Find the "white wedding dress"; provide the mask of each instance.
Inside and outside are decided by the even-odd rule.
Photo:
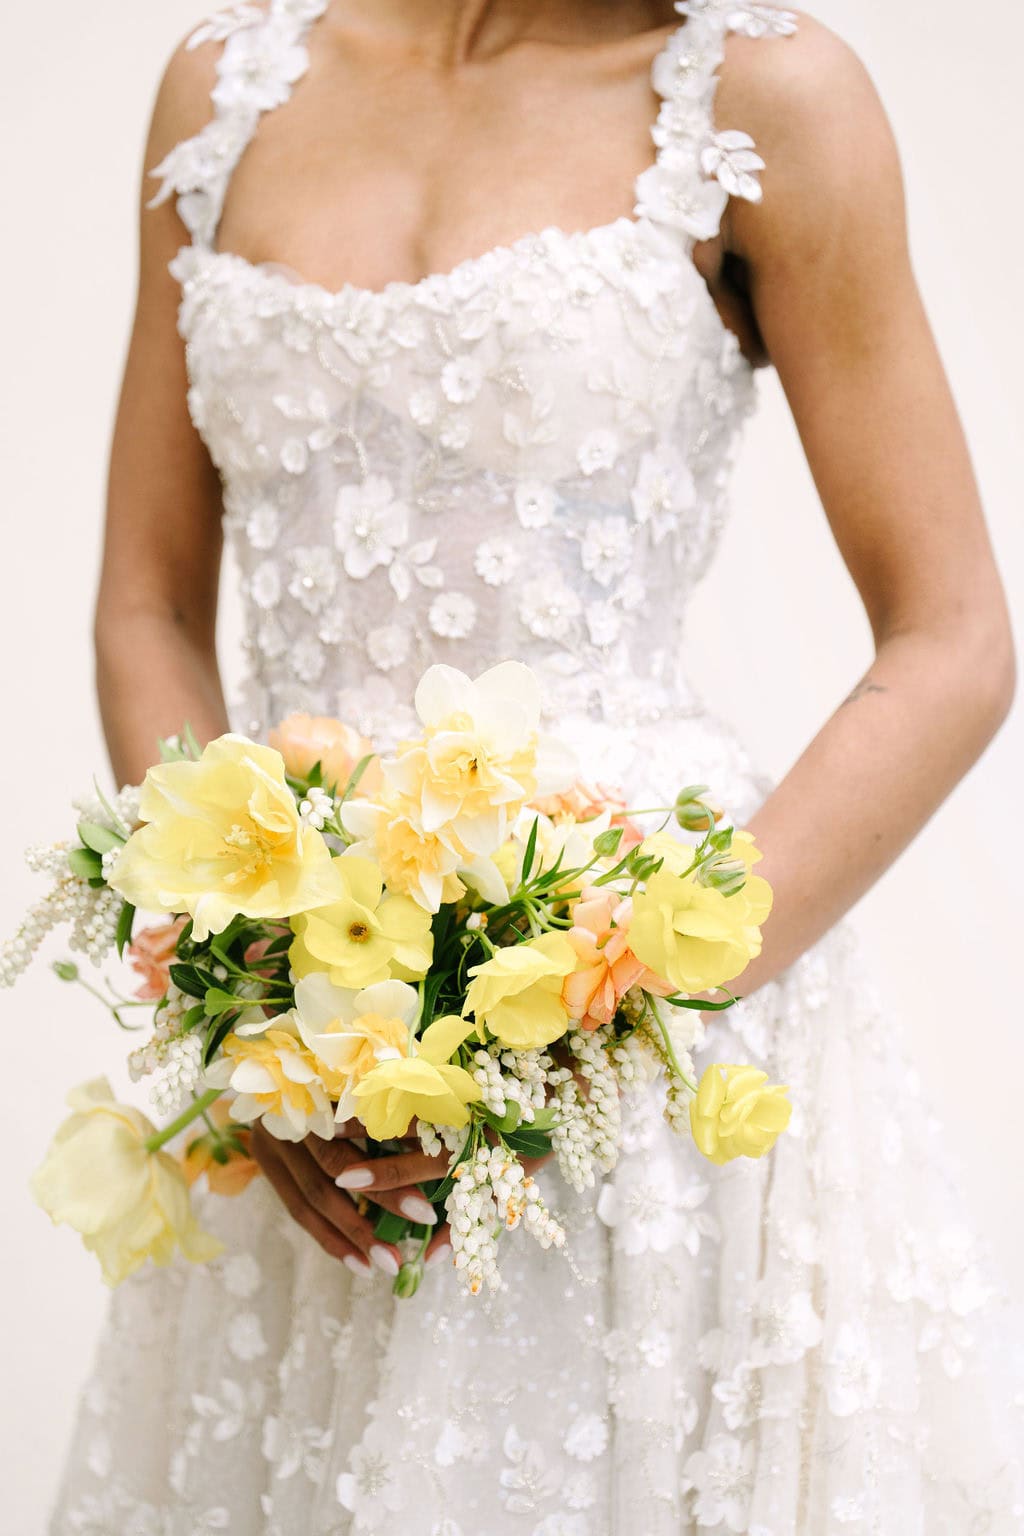
[[[53,1536],[676,1536],[704,1530],[760,1536],[977,1536],[1021,1531],[1020,1420],[997,1302],[944,1170],[941,1138],[841,927],[784,975],[715,1025],[707,1059],[753,1059],[792,1088],[793,1128],[765,1160],[714,1168],[661,1122],[656,1095],[631,1108],[606,1223],[546,1171],[550,1199],[570,1227],[569,1260],[514,1233],[504,1244],[505,1294],[470,1300],[442,1265],[411,1301],[395,1301],[385,1277],[354,1278],[292,1223],[262,1180],[238,1200],[208,1200],[202,1213],[228,1247],[210,1268],[149,1269],[116,1292],[59,1497]],[[715,233],[727,195],[759,195],[749,141],[712,123],[716,71],[729,29],[784,45],[792,17],[743,0],[694,0],[654,65],[657,161],[637,181],[635,216],[575,234],[549,227],[419,282],[334,292],[214,247],[226,183],[265,111],[283,105],[307,68],[306,40],[325,0],[277,0],[220,13],[197,36],[223,42],[211,123],[157,168],[193,236],[176,257],[193,418],[223,477],[226,530],[245,583],[249,685],[235,725],[258,734],[294,708],[340,715],[383,742],[405,731],[415,679],[436,660],[476,673],[503,657],[521,657],[539,672],[552,720],[570,720],[595,777],[625,786],[634,804],[663,804],[686,778],[705,782],[741,818],[769,791],[730,730],[704,707],[680,667],[686,600],[709,564],[725,515],[730,463],[754,394],[753,375],[690,259],[694,242]]]

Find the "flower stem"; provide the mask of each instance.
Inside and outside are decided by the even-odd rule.
[[[155,1153],[196,1119],[204,1115],[207,1108],[222,1095],[224,1090],[212,1088],[196,1099],[171,1123],[147,1139],[144,1144],[148,1152]]]

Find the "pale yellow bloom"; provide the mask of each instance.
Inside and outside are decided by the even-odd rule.
[[[577,958],[573,946],[563,934],[551,931],[529,941],[499,948],[489,960],[470,968],[471,981],[463,1008],[503,1044],[513,1049],[539,1049],[558,1039],[568,1029],[569,1015],[562,998],[563,980],[576,968]]]
[[[395,977],[413,981],[425,975],[433,957],[433,943],[429,913],[407,895],[385,892],[381,869],[369,859],[349,852],[335,861],[336,899],[328,905],[297,915],[291,923],[295,937],[289,952],[292,969],[301,978],[318,971],[326,973],[335,985],[355,990]]]
[[[147,1152],[145,1140],[156,1133],[153,1124],[140,1111],[117,1102],[107,1080],[99,1078],[74,1090],[67,1099],[74,1112],[61,1126],[31,1184],[34,1197],[55,1223],[67,1223],[81,1234],[87,1248],[98,1256],[105,1281],[113,1287],[150,1259],[158,1265],[168,1264],[178,1250],[192,1262],[206,1262],[222,1252],[222,1245],[196,1223],[180,1163],[165,1151]]]
[[[689,849],[670,837],[655,836],[644,841],[641,850],[665,857],[665,865],[634,895],[630,947],[637,958],[681,992],[691,994],[721,986],[737,978],[761,949],[760,926],[771,910],[771,886],[761,877],[749,874],[742,889],[731,896],[700,884],[692,875],[682,875],[689,862]],[[732,856],[749,868],[761,857],[748,833],[734,833]]]
[[[723,1164],[741,1156],[759,1158],[773,1147],[778,1137],[789,1124],[792,1109],[785,1086],[768,1084],[767,1073],[748,1065],[716,1064],[706,1068],[690,1107],[690,1121],[694,1141],[701,1153],[715,1164]]]
[[[330,901],[338,891],[330,851],[321,834],[301,822],[279,753],[229,733],[209,743],[198,761],[176,761],[155,766],[146,773],[140,803],[140,818],[145,824],[131,836],[118,858],[109,883],[133,904],[147,910],[190,914],[197,940],[222,931],[236,914],[259,918],[283,918]]]
[[[436,912],[442,903],[457,900],[465,891],[457,873],[464,860],[459,851],[437,834],[424,831],[415,803],[397,793],[379,800],[352,798],[341,807],[341,819],[346,831],[357,840],[352,846],[349,854],[374,863],[378,866],[390,892],[411,898],[428,914]]]
[[[363,1077],[353,1090],[356,1112],[372,1138],[381,1141],[404,1136],[415,1117],[435,1126],[465,1127],[469,1120],[469,1105],[478,1102],[483,1094],[467,1070],[450,1062],[451,1057],[472,1031],[473,1025],[453,1014],[435,1020],[414,1044],[414,1054],[383,1060]]]
[[[235,1120],[248,1124],[260,1120],[268,1132],[280,1140],[298,1142],[312,1132],[327,1140],[334,1135],[334,1107],[331,1099],[343,1086],[302,1042],[293,1016],[287,1013],[264,1024],[241,1025],[222,1042],[222,1055],[207,1068],[206,1079],[211,1087],[231,1088],[236,1095],[232,1109]]]
[[[294,1017],[303,1042],[330,1075],[332,1091],[337,1093],[336,1121],[342,1122],[357,1112],[353,1098],[354,1087],[381,1061],[409,1055],[413,1030],[421,1009],[421,998],[415,988],[399,980],[383,981],[356,992],[335,986],[325,974],[313,973],[296,984]]]

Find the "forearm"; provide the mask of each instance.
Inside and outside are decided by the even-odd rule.
[[[169,613],[143,609],[116,617],[100,609],[95,628],[97,689],[104,732],[114,775],[119,785],[140,782],[147,768],[158,759],[158,740],[179,732],[187,722],[202,743],[228,730],[228,721],[213,645],[196,639]]]
[[[1013,687],[1012,645],[1004,629],[987,633],[981,625],[973,635],[953,637],[922,632],[899,633],[882,643],[866,676],[826,724],[749,824],[765,857],[758,868],[773,885],[775,906],[765,926],[763,951],[735,985],[744,996],[778,975],[842,917],[900,854],[980,754],[1006,714]]]

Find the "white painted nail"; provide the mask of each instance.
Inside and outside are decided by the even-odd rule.
[[[368,1188],[373,1184],[374,1180],[372,1171],[366,1168],[353,1168],[344,1170],[336,1178],[335,1183],[340,1188],[348,1190],[359,1190]]]
[[[376,1245],[370,1249],[370,1260],[383,1272],[393,1278],[397,1276],[399,1271],[399,1265],[393,1253],[389,1249]]]
[[[372,1272],[370,1264],[365,1261],[358,1258],[354,1255],[346,1255],[342,1261],[347,1268],[354,1274],[364,1277]]]
[[[421,1196],[410,1194],[402,1198],[399,1203],[399,1207],[403,1215],[416,1223],[430,1225],[436,1224],[437,1218],[435,1211],[428,1201]]]
[[[445,1243],[428,1256],[425,1261],[425,1266],[431,1268],[438,1267],[442,1264],[450,1265],[452,1261],[452,1250],[450,1244]]]

